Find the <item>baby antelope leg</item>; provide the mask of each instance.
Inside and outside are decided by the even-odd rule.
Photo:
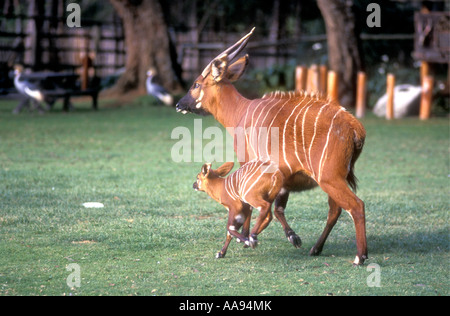
[[[248,238],[237,231],[240,227],[234,226],[235,225],[230,225],[228,228],[228,233],[232,236],[237,238],[242,242],[244,242],[247,246],[249,245],[249,241]]]
[[[224,258],[226,254],[228,246],[229,246],[231,239],[232,241],[232,236],[227,230],[227,235],[225,243],[221,251],[216,254],[216,258]]]
[[[270,203],[264,201],[264,203],[259,204],[262,206],[257,207],[260,213],[258,217],[255,225],[252,230],[249,240],[250,246],[255,249],[258,243],[257,237],[268,225],[271,221],[272,220],[271,205]]]
[[[224,258],[228,247],[231,240],[234,237],[243,242],[248,246],[249,244],[248,237],[245,236],[239,233],[238,231],[245,221],[245,218],[241,218],[244,220],[238,220],[242,217],[237,217],[237,221],[233,211],[230,211],[229,220],[228,219],[227,230],[227,237],[224,245],[221,251],[216,254],[216,258]]]
[[[249,237],[250,232],[250,228],[251,214],[252,210],[251,206],[246,203],[243,203],[242,208],[241,214],[240,215],[245,217],[245,220],[242,227],[242,235],[245,237],[246,241]],[[245,241],[238,238],[236,239],[238,243],[243,242]],[[244,244],[244,248],[246,248],[250,246],[248,244]]]

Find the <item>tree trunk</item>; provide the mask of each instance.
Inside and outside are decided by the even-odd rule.
[[[174,72],[170,52],[169,37],[161,6],[158,0],[110,0],[122,20],[124,29],[126,53],[125,71],[114,86],[108,92],[112,94],[120,94],[127,93],[133,90],[143,95],[146,91],[145,82],[147,77],[146,74],[149,68],[154,68],[163,86],[170,91],[179,90],[181,86]]]
[[[27,23],[26,30],[27,36],[25,40],[25,45],[28,49],[25,55],[24,63],[31,65],[33,70],[36,71],[42,70],[42,46],[41,42],[42,38],[43,28],[44,21],[42,17],[45,15],[45,10],[44,2],[35,0],[29,2],[27,13],[29,18]]]
[[[269,35],[268,38],[269,42],[274,43],[278,41],[279,36],[280,22],[279,17],[280,19],[280,2],[279,0],[275,0],[273,4],[272,15],[272,19],[270,23]],[[267,60],[267,65],[272,66],[277,64],[277,58],[278,46],[275,45],[268,48],[268,51],[271,57],[270,56]]]
[[[318,5],[325,21],[327,33],[329,62],[330,68],[338,74],[338,88],[339,100],[342,105],[348,107],[354,107],[355,103],[356,81],[357,72],[362,69],[362,63],[359,51],[358,38],[355,31],[355,19],[351,7],[353,2],[345,0],[318,0]]]

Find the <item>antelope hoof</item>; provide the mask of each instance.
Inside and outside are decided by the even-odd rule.
[[[292,231],[292,233],[287,236],[289,237],[287,237],[290,243],[296,248],[300,248],[302,246],[302,242],[300,237],[294,233]]]
[[[237,238],[236,241],[238,243],[244,243],[244,246],[242,247],[247,248],[251,245],[250,244],[248,239],[243,240],[239,238]]]
[[[256,235],[255,237],[250,237],[249,242],[250,245],[252,249],[255,249],[256,248],[258,244],[258,240],[256,239]]]
[[[216,259],[224,258],[225,256],[226,255],[221,252],[218,252],[215,257],[216,257]]]
[[[353,267],[363,266],[361,265],[363,265],[365,260],[368,259],[366,255],[364,255],[360,257],[357,255],[355,258],[354,262],[353,260]]]
[[[314,247],[312,247],[309,253],[310,256],[319,256],[321,254],[322,250],[316,249],[315,245]]]

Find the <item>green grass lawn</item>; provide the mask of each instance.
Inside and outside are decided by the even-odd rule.
[[[170,150],[177,140],[171,140],[171,131],[178,126],[193,128],[193,122],[198,116],[177,114],[173,108],[145,105],[145,100],[139,104],[120,108],[102,108],[97,112],[90,111],[87,104],[76,104],[77,111],[64,113],[58,110],[42,115],[32,113],[10,114],[15,102],[0,102],[0,295],[327,295],[449,295],[449,122],[447,118],[434,118],[425,122],[414,119],[387,121],[371,117],[363,120],[368,134],[364,151],[356,165],[356,173],[360,181],[358,195],[366,204],[369,262],[380,266],[380,287],[369,287],[367,281],[373,272],[366,267],[353,268],[351,263],[356,253],[354,226],[349,216],[343,213],[318,258],[307,255],[323,229],[327,214],[327,197],[320,189],[291,195],[286,214],[289,224],[303,239],[302,249],[296,249],[286,240],[280,224],[275,219],[260,236],[258,249],[246,249],[232,241],[226,258],[219,260],[214,257],[225,241],[226,210],[202,193],[191,189],[202,163],[173,163]],[[80,267],[80,287],[67,285],[66,279],[73,273],[65,268],[74,263]],[[106,207],[97,209],[83,208],[83,202],[102,202]],[[203,119],[203,128],[217,124],[211,116]]]

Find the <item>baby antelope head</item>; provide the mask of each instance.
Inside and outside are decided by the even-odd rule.
[[[211,163],[207,163],[203,165],[200,173],[198,173],[196,181],[193,185],[193,189],[197,191],[206,191],[207,183],[207,178],[211,170]]]
[[[226,176],[230,172],[234,165],[234,162],[225,162],[222,166],[215,170],[211,168],[212,163],[207,163],[203,165],[201,171],[197,176],[196,182],[194,182],[193,187],[196,191],[202,191],[208,193],[208,188],[213,190],[212,186],[215,186],[211,183],[216,179]]]

